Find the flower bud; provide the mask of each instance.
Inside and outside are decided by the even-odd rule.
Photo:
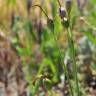
[[[65,1],[66,10],[69,16],[71,9],[71,5],[72,1],[70,0],[65,0]]]
[[[62,20],[65,16],[66,18],[66,12],[64,8],[62,7],[60,7],[59,10],[59,15],[61,18]]]

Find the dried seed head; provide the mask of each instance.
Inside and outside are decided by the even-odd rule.
[[[72,1],[70,0],[65,0],[66,11],[68,12],[68,16],[70,14]]]
[[[66,18],[66,12],[64,8],[62,7],[60,7],[59,10],[59,15],[61,18],[62,20],[65,16]]]

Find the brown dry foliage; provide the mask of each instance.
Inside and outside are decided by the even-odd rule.
[[[14,51],[14,47],[13,49],[12,45],[8,39],[1,35],[0,36],[0,96],[23,96],[25,94],[26,90],[26,85],[27,83],[24,78],[24,73],[22,69],[22,66],[20,60],[20,58],[17,54],[15,49]]]

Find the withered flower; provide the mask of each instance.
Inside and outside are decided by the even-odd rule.
[[[66,18],[66,12],[64,8],[62,7],[60,7],[59,10],[59,15],[61,18],[62,20],[65,16]]]

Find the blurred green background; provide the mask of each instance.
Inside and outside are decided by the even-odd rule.
[[[67,66],[69,74],[70,79],[73,86],[74,86],[75,83],[73,79],[72,72],[72,62],[70,56],[71,52],[69,48],[71,47],[68,44],[68,38],[66,28],[63,28],[59,14],[59,9],[60,7],[58,3],[58,0],[0,0],[0,34],[2,33],[5,37],[6,38],[11,41],[21,59],[24,73],[25,73],[25,77],[29,84],[30,96],[70,96],[69,93],[69,85],[67,80],[61,63],[61,59],[59,51],[60,49],[64,64]],[[96,96],[96,42],[96,0],[72,0],[72,4],[70,16],[71,28],[73,35],[74,44],[75,48],[75,53],[76,61],[77,65],[78,77],[80,88],[81,95],[79,96]],[[61,6],[65,8],[65,4],[66,0],[59,0],[61,5]],[[48,16],[50,19],[54,19],[54,23],[55,24],[51,23],[48,24]],[[56,36],[56,40],[54,40],[54,35]],[[42,80],[44,81],[42,86]],[[33,6],[35,5],[40,5],[38,6]],[[77,89],[73,87],[74,89],[75,90]],[[35,81],[35,85],[33,84]],[[43,8],[44,12],[42,10]]]

